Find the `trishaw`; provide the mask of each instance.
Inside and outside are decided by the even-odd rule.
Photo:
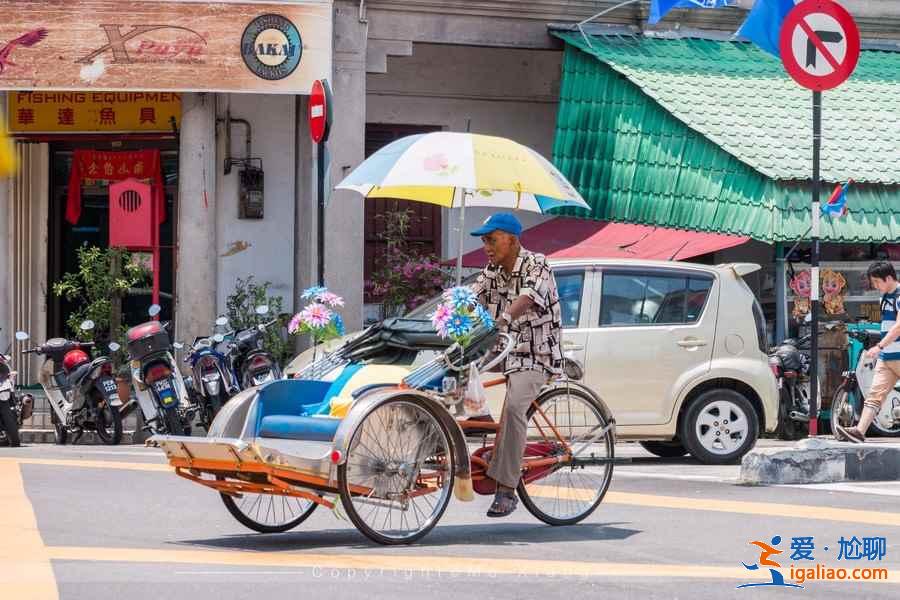
[[[153,436],[147,444],[161,448],[179,476],[218,491],[227,509],[241,524],[261,533],[285,532],[299,525],[320,505],[336,510],[338,499],[350,520],[364,535],[381,544],[409,544],[425,536],[441,518],[453,494],[463,502],[495,491],[495,484],[486,474],[499,423],[467,418],[462,407],[470,364],[475,363],[484,376],[504,360],[512,345],[510,336],[481,328],[465,348],[437,338],[427,322],[396,319],[377,325],[306,367],[296,378],[275,381],[238,393],[220,411],[206,437]],[[529,512],[550,525],[572,525],[588,517],[603,499],[611,480],[614,462],[615,422],[605,403],[587,387],[564,376],[548,382],[527,413],[528,434],[518,495]],[[352,392],[353,400],[342,419],[330,416],[329,406],[335,385],[334,374],[386,353],[423,357],[400,384],[368,385]],[[485,386],[502,385],[503,376],[484,381]]]

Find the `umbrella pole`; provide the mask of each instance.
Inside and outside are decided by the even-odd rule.
[[[464,246],[465,207],[468,190],[463,191],[461,205],[460,209],[459,228],[458,253],[457,262],[457,278],[456,285],[460,287],[462,280],[462,262]]]

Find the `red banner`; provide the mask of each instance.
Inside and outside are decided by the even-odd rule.
[[[159,149],[138,151],[113,151],[75,150],[69,182],[66,216],[66,220],[73,225],[79,221],[81,209],[81,184],[83,180],[119,181],[130,178],[146,181],[153,186],[153,196],[158,212],[158,223],[164,222],[166,217],[164,188],[161,171],[161,163]]]

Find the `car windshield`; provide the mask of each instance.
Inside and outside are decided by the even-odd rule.
[[[426,319],[430,313],[434,312],[435,309],[442,299],[441,295],[439,294],[403,315],[404,318],[417,319]],[[480,272],[479,271],[463,279],[463,285],[469,285],[475,282]]]

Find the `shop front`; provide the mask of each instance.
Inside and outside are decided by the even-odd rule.
[[[45,2],[16,0],[0,30],[12,59],[0,65],[0,89],[5,92],[5,119],[16,144],[20,168],[0,193],[0,235],[9,240],[10,250],[0,264],[0,325],[4,333],[24,328],[36,339],[71,334],[69,319],[78,306],[53,292],[53,284],[78,268],[78,248],[124,246],[146,275],[122,300],[122,324],[140,323],[152,301],[162,305],[162,319],[175,321],[177,338],[190,339],[205,332],[220,311],[238,279],[252,275],[283,297],[285,310],[292,309],[298,257],[304,261],[315,248],[309,240],[298,240],[298,200],[312,201],[301,187],[315,168],[303,108],[313,81],[332,76],[332,2],[207,2],[79,0],[57,3],[61,10],[47,11]],[[132,195],[112,193],[122,181],[146,185],[147,194]],[[132,228],[152,230],[152,241],[133,245],[125,234]]]

